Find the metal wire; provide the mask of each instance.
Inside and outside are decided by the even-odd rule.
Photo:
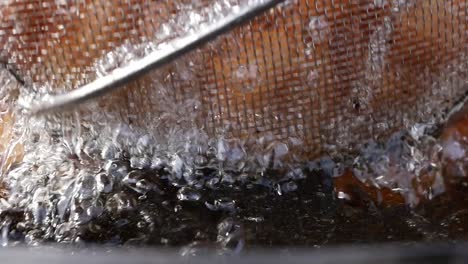
[[[199,26],[198,29],[192,30],[182,37],[177,37],[161,45],[161,44],[154,50],[147,52],[139,58],[134,59],[125,65],[122,65],[110,72],[102,75],[95,80],[76,89],[63,94],[49,96],[47,100],[43,100],[32,109],[32,113],[40,113],[58,111],[68,108],[73,108],[77,105],[105,95],[120,88],[131,81],[139,78],[149,72],[160,68],[167,64],[172,62],[189,52],[194,50],[221,35],[226,34],[233,28],[256,16],[262,14],[283,1],[284,0],[263,0],[233,9],[232,13],[224,16],[220,19],[214,19],[203,26]]]

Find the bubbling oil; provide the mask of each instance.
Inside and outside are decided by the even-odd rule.
[[[350,143],[337,118],[323,128],[324,132],[333,131],[344,136],[328,146],[329,155],[313,160],[303,159],[303,142],[294,136],[280,141],[272,134],[266,133],[255,139],[230,137],[223,128],[213,135],[198,120],[203,119],[201,94],[187,98],[174,97],[172,88],[159,81],[172,76],[153,76],[151,85],[159,99],[158,114],[150,114],[148,127],[143,129],[129,121],[132,116],[122,116],[111,110],[105,112],[97,101],[70,113],[57,113],[47,116],[29,116],[28,110],[32,104],[53,90],[48,86],[26,87],[5,69],[0,69],[1,136],[0,140],[2,189],[0,196],[0,244],[4,246],[20,243],[36,245],[48,242],[73,243],[93,242],[115,245],[136,245],[182,246],[181,255],[193,255],[205,248],[216,248],[223,254],[237,253],[246,246],[316,246],[343,242],[456,239],[467,233],[466,208],[459,204],[436,215],[443,217],[438,226],[429,212],[439,210],[426,204],[437,206],[451,199],[447,175],[455,173],[460,180],[466,178],[466,134],[442,140],[437,137],[437,128],[445,119],[436,106],[449,95],[451,83],[431,78],[430,93],[439,95],[419,106],[422,118],[434,113],[433,119],[417,124],[414,117],[402,116],[406,127],[386,140],[375,139],[357,144],[358,152],[347,149]],[[359,100],[348,102],[351,109],[357,102],[362,110],[351,126],[367,127],[369,123],[366,107],[372,98],[372,87],[381,82],[382,60],[392,27],[386,23],[371,36],[367,74],[351,95]],[[215,14],[232,7],[231,1],[221,1],[210,11],[195,12],[193,8],[181,5],[181,20],[162,25],[157,37],[162,41],[176,37],[178,33],[194,31],[190,26],[215,18]],[[97,76],[106,74],[118,67],[159,48],[158,43],[137,45],[124,44],[95,62]],[[308,32],[316,42],[322,42],[330,32],[325,18],[320,16],[310,19]],[[254,79],[258,65],[240,65],[234,77],[241,80]],[[465,64],[445,70],[454,80],[464,81]],[[184,66],[180,62],[179,78],[191,80],[190,62]],[[384,119],[374,126],[383,130],[387,129]],[[318,77],[313,71],[308,78],[313,83]],[[385,5],[387,1],[374,1],[375,6]],[[250,87],[243,88],[241,92],[250,92]],[[447,163],[454,172],[447,173]]]

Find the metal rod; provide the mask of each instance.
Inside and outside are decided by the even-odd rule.
[[[165,44],[163,48],[154,51],[140,59],[130,63],[129,65],[116,69],[106,76],[101,77],[90,83],[64,94],[49,96],[36,105],[32,107],[32,113],[37,114],[70,108],[89,100],[96,98],[115,90],[121,87],[128,82],[140,77],[150,71],[158,68],[170,62],[192,50],[225,33],[229,31],[234,27],[257,16],[285,0],[256,0],[250,4],[235,10],[224,18],[218,21],[201,28],[197,33],[174,39]]]

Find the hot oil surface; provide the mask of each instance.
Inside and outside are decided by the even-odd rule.
[[[137,157],[148,162],[135,162],[135,157],[115,140],[112,146],[84,142],[80,145],[83,150],[72,153],[59,138],[56,145],[48,141],[49,151],[42,161],[36,158],[28,164],[28,152],[23,164],[13,168],[4,178],[8,192],[2,201],[2,243],[9,246],[18,243],[38,244],[50,242],[82,244],[91,243],[182,247],[181,254],[190,255],[205,249],[215,249],[223,253],[233,253],[246,248],[277,246],[320,246],[346,243],[367,243],[397,241],[413,242],[420,241],[454,241],[466,239],[468,226],[467,213],[466,155],[466,136],[460,133],[465,130],[466,116],[462,116],[437,135],[438,139],[420,131],[422,126],[416,126],[413,131],[397,133],[383,145],[371,141],[354,160],[324,158],[290,167],[274,166],[274,158],[270,158],[270,166],[264,167],[260,173],[239,173],[221,162],[209,165],[208,161],[224,157],[224,161],[236,160],[239,145],[215,144],[213,158],[201,153],[193,168],[184,159],[158,155]],[[148,136],[140,136],[135,147],[141,151],[149,151]],[[121,127],[114,136],[127,134],[129,141],[135,134]],[[397,172],[410,179],[391,178]]]

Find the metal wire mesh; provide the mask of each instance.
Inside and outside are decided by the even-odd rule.
[[[294,137],[302,140],[311,154],[318,154],[337,146],[348,148],[362,140],[384,136],[410,123],[427,120],[451,106],[467,93],[467,0],[292,0],[164,68],[130,84],[123,90],[102,101],[103,108],[120,113],[123,118],[142,127],[148,127],[160,111],[160,98],[155,83],[170,86],[174,100],[184,101],[195,97],[200,99],[203,114],[195,121],[214,134],[222,131],[239,138],[269,136],[280,140]],[[0,35],[1,58],[15,69],[31,86],[47,85],[69,89],[96,79],[96,62],[117,49],[124,50],[138,44],[161,42],[190,30],[186,26],[210,16],[206,10],[225,11],[237,4],[248,4],[248,1],[185,0],[176,2],[167,0],[14,0],[1,2]]]

